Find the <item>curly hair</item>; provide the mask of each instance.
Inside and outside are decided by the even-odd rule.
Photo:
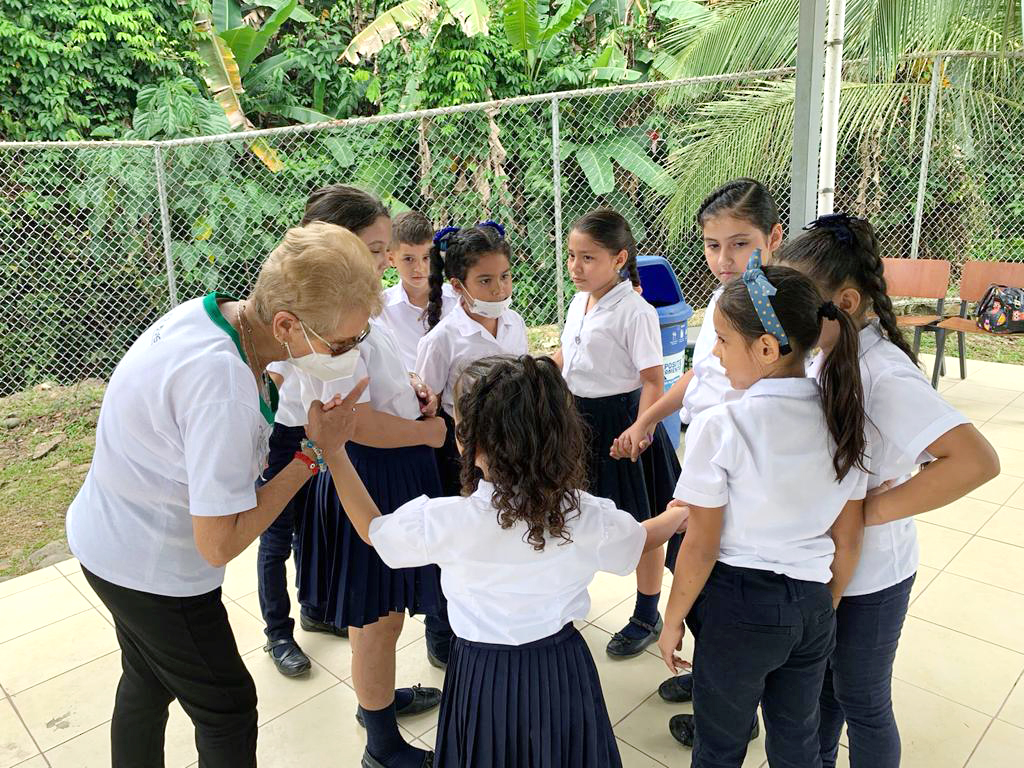
[[[586,482],[586,428],[557,365],[548,356],[535,359],[528,355],[517,357],[489,357],[468,365],[455,386],[458,441],[461,445],[463,494],[474,492],[480,476],[475,460],[483,456],[494,488],[491,501],[497,511],[497,523],[505,530],[523,521],[528,529],[523,539],[538,551],[544,550],[547,537],[567,543],[572,541],[567,523],[580,514],[580,493]]]

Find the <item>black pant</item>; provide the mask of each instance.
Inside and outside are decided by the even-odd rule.
[[[795,580],[777,573],[716,563],[707,584],[686,619],[696,639],[693,694],[695,729],[692,768],[740,768],[745,758],[752,722],[760,701],[765,722],[767,755],[772,768],[816,768],[821,766],[819,739],[819,698],[828,657],[835,647],[835,618],[830,591],[824,583]]]
[[[256,766],[257,718],[255,685],[238,652],[221,598],[221,588],[195,597],[168,597],[129,589],[109,583],[83,568],[84,576],[114,618],[116,634],[122,653],[122,675],[117,689],[111,727],[112,768],[162,768],[164,764],[164,742],[169,703],[176,698],[195,726],[200,768],[247,768]]]

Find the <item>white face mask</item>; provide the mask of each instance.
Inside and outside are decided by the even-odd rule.
[[[500,318],[510,307],[512,299],[511,293],[506,299],[499,301],[485,301],[471,297],[467,291],[462,294],[466,305],[467,311],[485,318],[494,319]]]
[[[355,373],[360,356],[359,349],[355,347],[337,356],[316,352],[311,343],[305,328],[300,324],[305,338],[311,349],[311,353],[300,357],[293,357],[287,342],[283,342],[289,357],[289,361],[299,369],[322,381],[331,381],[339,379],[351,378]]]

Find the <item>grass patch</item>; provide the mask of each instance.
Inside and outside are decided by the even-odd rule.
[[[1016,364],[1024,364],[1024,337],[1019,335],[1003,336],[988,334],[970,334],[966,336],[966,358],[980,361]],[[953,333],[946,337],[944,348],[947,368],[951,365],[955,366],[958,359],[957,335]],[[936,345],[936,335],[932,333],[923,333],[920,352],[935,355]],[[912,341],[912,333],[910,333],[907,340]]]
[[[33,569],[28,556],[43,545],[65,538],[64,520],[67,508],[79,489],[91,462],[95,441],[95,427],[104,390],[104,382],[88,380],[76,386],[64,387],[43,384],[33,389],[0,399],[0,532],[0,578],[19,575]],[[40,446],[56,439],[62,440],[53,450],[37,459],[32,457]]]

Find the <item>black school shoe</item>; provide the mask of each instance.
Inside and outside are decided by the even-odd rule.
[[[277,669],[281,674],[287,677],[298,677],[308,673],[311,667],[311,661],[292,638],[285,638],[270,642],[264,646],[264,651],[269,654]]]
[[[412,686],[413,697],[410,703],[401,709],[396,709],[396,715],[399,717],[416,715],[433,709],[439,706],[441,698],[441,690],[433,687],[424,687],[419,684]],[[360,726],[366,728],[362,713],[362,707],[357,707],[356,719]]]
[[[300,614],[300,625],[303,630],[309,632],[316,632],[329,634],[344,638],[348,637],[348,627],[337,627],[329,623],[316,620],[304,614]]]
[[[670,703],[684,703],[692,700],[693,678],[692,674],[687,673],[672,677],[666,680],[659,686],[658,693],[663,700]]]
[[[669,730],[672,736],[683,746],[692,748],[694,740],[695,728],[693,714],[681,714],[671,717],[669,723]],[[755,718],[750,737],[751,742],[760,735],[759,721]]]
[[[653,626],[635,617],[630,618],[629,623],[645,630],[645,634],[637,638],[631,638],[619,632],[613,635],[606,648],[607,653],[610,657],[623,659],[636,657],[657,640],[663,628],[663,620],[659,613],[656,623]]]
[[[364,750],[361,762],[361,768],[388,768],[388,766],[379,761],[370,754],[368,750]],[[427,751],[425,755],[421,768],[433,768],[434,751]]]

